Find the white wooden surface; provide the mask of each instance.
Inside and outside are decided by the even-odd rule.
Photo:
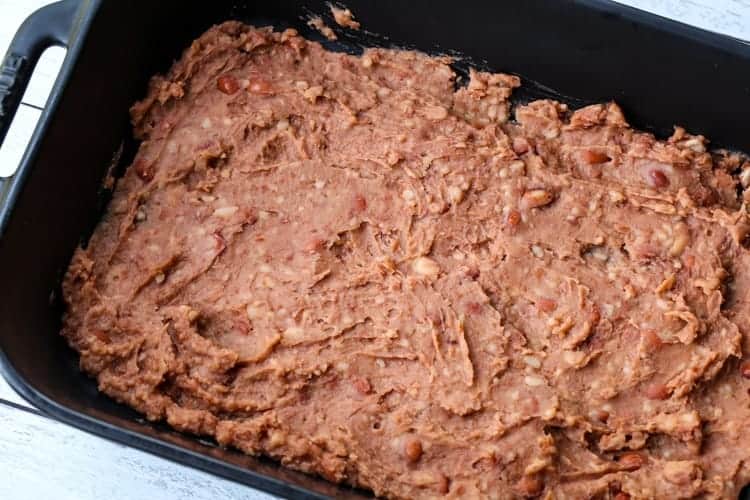
[[[13,391],[0,376],[0,500],[56,499],[61,500],[147,500],[164,499],[207,500],[230,499],[266,500],[274,497],[236,483],[165,460],[143,452],[90,435],[41,415]],[[43,55],[23,99],[24,103],[16,116],[7,139],[0,149],[0,176],[9,175],[15,170],[43,107],[65,54],[64,48],[51,48]],[[30,13],[51,1],[47,0],[0,0],[0,58],[4,54],[17,28]],[[18,409],[7,401],[29,409]]]
[[[722,33],[740,39],[750,41],[750,0],[615,0],[620,3],[625,4],[669,18],[674,19],[711,31]]]
[[[189,499],[193,500],[238,499],[268,499],[272,497],[247,487],[155,457],[149,454],[92,436],[41,415],[22,399],[0,377],[0,500],[48,499],[69,500],[120,500]],[[750,0],[621,0],[620,2],[667,17],[750,41]],[[49,49],[42,58],[4,145],[0,149],[0,176],[9,175],[15,170],[64,57],[64,49]],[[32,10],[51,2],[47,0],[0,0],[0,56],[4,53],[17,27]]]

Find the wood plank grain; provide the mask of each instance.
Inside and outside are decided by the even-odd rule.
[[[0,150],[0,177],[6,177],[14,173],[35,127],[40,114],[40,110],[22,106],[16,114],[7,137]],[[45,51],[31,80],[23,99],[33,106],[43,107],[61,65],[65,50],[58,48]],[[25,18],[39,8],[52,2],[52,0],[0,0],[0,54],[4,55],[18,28]]]
[[[20,162],[38,121],[41,111],[24,104],[22,104],[15,115],[5,140],[0,150],[0,177],[6,177],[12,175],[15,171]]]
[[[45,51],[40,59],[35,72],[23,97],[23,102],[39,107],[43,107],[46,101],[60,67],[65,54],[65,49],[55,47]],[[53,2],[53,0],[0,0],[0,54],[5,54],[6,50],[16,31],[25,18],[38,9]]]
[[[9,384],[0,376],[0,401],[8,401],[20,406],[27,407],[31,408],[31,405],[27,402],[11,388]],[[2,435],[3,430],[0,430],[0,440]]]
[[[45,105],[63,62],[66,53],[66,49],[59,47],[51,47],[42,54],[21,101],[37,107],[43,108]]]
[[[711,31],[725,34],[744,40],[750,40],[750,0],[615,0],[620,3],[629,5],[664,17],[673,19]]]
[[[130,500],[167,498],[172,499],[264,499],[272,497],[246,487],[96,437],[38,415],[0,403],[0,499],[28,499],[45,498],[91,500],[103,498]],[[750,0],[619,0],[625,4],[707,29],[750,41]],[[29,107],[23,107],[11,134],[0,152],[0,175],[6,175],[14,171],[40,112]],[[4,54],[13,34],[26,16],[52,0],[0,0],[0,55]],[[56,49],[42,58],[24,98],[25,102],[42,108],[64,55],[64,50]],[[27,403],[0,378],[0,398],[28,407]]]
[[[82,432],[52,420],[0,404],[0,471],[4,471],[0,483],[0,499],[111,499],[120,498],[134,500],[175,499],[205,500],[228,499],[268,500],[274,497],[245,486],[120,445]]]

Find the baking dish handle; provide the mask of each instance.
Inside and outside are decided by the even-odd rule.
[[[0,147],[4,141],[13,118],[18,108],[35,66],[44,50],[52,46],[67,46],[74,29],[80,0],[64,0],[43,7],[31,14],[22,24],[16,33],[0,66]]]

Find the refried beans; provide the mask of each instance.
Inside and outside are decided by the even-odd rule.
[[[132,122],[141,148],[115,189],[111,203],[86,247],[76,251],[62,285],[67,306],[62,333],[102,392],[181,431],[215,438],[220,445],[274,458],[286,466],[364,488],[390,498],[470,497],[498,498],[734,498],[750,477],[750,322],[750,227],[743,188],[750,184],[750,165],[738,154],[707,149],[707,140],[678,127],[667,141],[631,128],[616,103],[596,104],[574,110],[549,99],[511,106],[510,95],[522,82],[515,76],[474,71],[461,87],[447,59],[404,50],[366,49],[361,57],[328,51],[291,30],[279,32],[229,21],[212,28],[191,45],[166,75],[152,78],[146,98],[132,106]]]

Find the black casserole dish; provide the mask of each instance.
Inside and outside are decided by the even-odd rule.
[[[303,19],[308,13],[327,13],[324,2],[300,2],[254,5],[229,2],[200,5],[169,2],[130,4],[67,1],[47,7],[30,18],[17,37],[3,66],[1,132],[5,131],[34,62],[43,48],[52,43],[67,44],[69,53],[47,108],[18,173],[4,184],[0,252],[5,279],[0,332],[3,372],[14,387],[34,404],[55,417],[82,428],[282,495],[355,496],[359,494],[177,434],[162,426],[145,423],[132,412],[97,393],[93,382],[79,372],[76,358],[58,336],[60,312],[58,284],[75,246],[90,233],[107,198],[101,187],[109,168],[118,173],[132,158],[126,110],[142,93],[149,75],[164,71],[181,49],[213,23],[235,18],[256,25],[292,26],[314,39]],[[343,33],[334,49],[354,50],[361,44],[391,44],[433,52],[455,51],[471,58],[473,65],[515,72],[549,87],[528,85],[514,98],[572,95],[562,99],[577,105],[614,98],[622,105],[635,126],[666,135],[674,122],[712,138],[714,145],[750,150],[740,124],[750,102],[748,52],[746,44],[602,2],[535,1],[518,4],[475,5],[458,9],[445,3],[375,4],[364,2],[349,5],[367,29],[383,36]]]

